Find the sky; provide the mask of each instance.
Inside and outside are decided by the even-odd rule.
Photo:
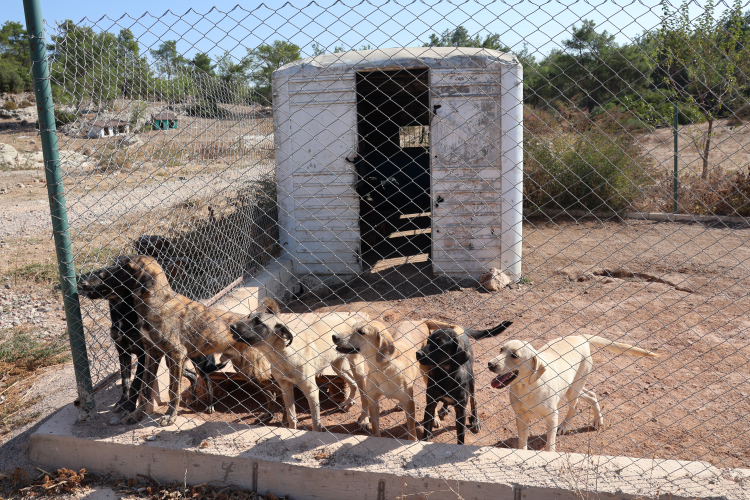
[[[368,44],[374,48],[420,46],[428,40],[430,34],[463,25],[473,34],[499,33],[502,42],[516,50],[522,49],[524,42],[538,58],[569,38],[572,27],[580,25],[582,19],[593,19],[599,27],[615,35],[617,42],[624,43],[657,26],[662,9],[658,0],[619,0],[615,1],[575,0],[438,1],[434,0],[292,0],[288,2],[244,2],[238,5],[235,0],[178,0],[111,2],[88,0],[41,0],[43,16],[53,32],[55,23],[68,19],[100,29],[116,32],[123,28],[130,28],[144,48],[156,48],[163,40],[178,40],[178,51],[189,58],[197,52],[206,52],[215,58],[227,51],[238,59],[260,43],[283,39],[301,46],[305,55],[311,55],[313,41],[332,51],[334,46],[341,45],[348,49]],[[2,0],[6,5],[0,12],[0,21],[13,20],[24,22],[22,0]]]

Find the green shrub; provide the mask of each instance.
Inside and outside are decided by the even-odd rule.
[[[8,100],[4,103],[3,108],[6,110],[12,111],[17,109],[17,106],[14,101],[10,100]]]
[[[15,66],[0,62],[0,92],[5,92],[18,93],[23,91],[26,85],[26,83]]]
[[[588,209],[594,211],[615,211],[625,207],[638,196],[636,180],[640,171],[638,160],[642,153],[630,134],[611,135],[597,128],[583,132],[572,132],[562,133],[549,138],[532,136],[524,142],[525,202],[528,209]]]
[[[68,112],[64,111],[56,110],[54,111],[55,121],[56,127],[61,127],[69,123],[74,123],[77,119],[77,115],[73,113]]]
[[[185,111],[188,116],[191,116],[207,118],[225,118],[230,116],[230,112],[227,110],[219,106],[216,102],[210,101],[202,101],[187,108]]]

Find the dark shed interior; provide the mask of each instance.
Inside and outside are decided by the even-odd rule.
[[[360,197],[360,230],[362,237],[362,253],[364,261],[422,254],[430,252],[430,158],[428,129],[430,122],[428,68],[359,72],[357,76],[358,155],[354,162],[358,175],[357,190]],[[413,137],[405,136],[405,130],[413,130],[417,127],[422,132]]]

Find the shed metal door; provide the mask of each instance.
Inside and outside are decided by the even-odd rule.
[[[431,106],[435,110],[430,129],[430,141],[432,157],[432,257],[434,272],[459,278],[470,276],[476,277],[489,267],[500,267],[501,241],[502,174],[500,72],[462,68],[454,70],[431,69],[430,74]]]
[[[287,168],[292,180],[291,184],[294,214],[293,219],[298,274],[345,275],[358,274],[361,270],[359,255],[359,200],[355,188],[355,168],[345,159],[354,157],[357,145],[357,122],[355,73],[350,74],[291,78],[288,83],[288,159]]]

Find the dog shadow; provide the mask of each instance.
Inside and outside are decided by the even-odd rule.
[[[539,451],[543,450],[547,446],[546,433],[542,434],[534,435],[529,436],[527,444],[528,449]],[[594,426],[589,424],[575,429],[571,429],[563,434],[558,434],[558,437],[567,436],[598,431]],[[492,446],[503,448],[518,449],[518,437],[513,437],[499,441]]]

